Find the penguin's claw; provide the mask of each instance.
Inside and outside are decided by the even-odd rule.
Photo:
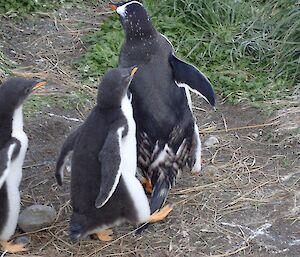
[[[191,172],[191,176],[197,176],[201,175],[201,170],[192,170]]]
[[[106,241],[104,242],[112,241],[113,239],[113,230],[109,229],[108,229],[101,231],[97,233],[96,234],[97,238],[101,241]]]
[[[29,250],[26,248],[25,249],[25,244],[16,244],[6,241],[0,241],[0,245],[2,246],[2,250],[5,252],[11,253],[15,253],[27,251]]]
[[[195,164],[191,172],[191,175],[194,176],[200,176],[198,175],[202,174],[202,166],[203,160],[201,161],[200,162]]]
[[[143,178],[141,182],[145,190],[148,194],[152,194],[153,190],[153,186],[151,180],[146,178]]]
[[[167,205],[157,212],[153,213],[150,217],[148,221],[150,223],[154,223],[162,220],[168,216],[168,214],[174,209],[169,205]]]

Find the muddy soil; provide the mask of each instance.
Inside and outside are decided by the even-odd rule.
[[[87,105],[68,110],[57,104],[50,104],[25,117],[25,129],[29,137],[29,148],[24,166],[23,182],[21,187],[22,209],[32,204],[45,204],[54,206],[58,213],[55,223],[49,227],[27,234],[31,239],[30,250],[19,256],[197,256],[300,256],[300,190],[299,186],[300,174],[300,155],[299,135],[291,133],[278,133],[285,125],[275,113],[267,115],[264,111],[253,108],[246,104],[232,105],[219,98],[218,110],[214,111],[197,96],[193,96],[194,110],[204,143],[211,136],[218,137],[219,143],[208,148],[203,145],[203,173],[199,176],[192,176],[188,173],[184,173],[170,194],[168,202],[174,205],[174,210],[165,221],[151,226],[141,235],[134,235],[132,225],[124,225],[114,228],[114,241],[107,243],[89,239],[73,245],[68,239],[68,223],[71,211],[69,196],[70,174],[66,173],[66,178],[63,187],[58,187],[54,177],[55,162],[63,141],[71,130],[79,126],[93,104],[92,99]],[[85,34],[97,29],[107,13],[106,9],[87,6],[83,8],[63,8],[55,12],[31,15],[19,21],[6,17],[1,17],[0,32],[2,49],[10,59],[17,63],[17,74],[24,75],[46,77],[49,82],[43,94],[47,97],[57,94],[67,94],[80,88],[88,91],[94,95],[95,91],[92,86],[86,87],[71,64],[87,49],[81,39]],[[18,229],[15,236],[24,235]],[[288,120],[289,113],[283,117]]]

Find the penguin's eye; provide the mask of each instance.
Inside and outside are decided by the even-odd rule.
[[[31,92],[31,88],[27,88],[29,87],[25,88],[24,92],[26,95],[30,93]]]
[[[129,76],[123,78],[123,83],[127,85],[130,81],[131,79],[131,77],[127,77]]]

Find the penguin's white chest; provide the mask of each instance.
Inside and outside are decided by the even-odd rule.
[[[126,118],[128,127],[128,131],[127,135],[123,138],[121,140],[120,155],[121,153],[121,163],[120,165],[122,176],[126,185],[129,195],[130,195],[136,210],[137,218],[137,223],[141,223],[147,221],[150,215],[150,209],[147,197],[141,184],[136,177],[137,165],[136,128],[136,125],[133,116],[133,112],[131,104],[129,100],[126,95],[122,101],[121,109],[123,113]]]
[[[136,146],[136,127],[135,122],[133,118],[133,112],[131,104],[129,99],[128,99],[126,95],[122,101],[121,109],[122,108],[123,113],[126,118],[128,127],[128,131],[127,135],[123,138],[121,139],[122,141],[122,146],[120,150],[121,154],[121,156],[130,156],[130,158],[123,158],[122,160],[122,164],[125,169],[124,171],[129,173],[135,176],[136,172],[137,165]]]
[[[22,168],[24,161],[28,145],[28,140],[27,136],[23,130],[23,120],[22,107],[19,107],[15,112],[13,116],[12,134],[11,135],[20,141],[21,146],[18,154],[14,160],[10,163],[9,172],[6,181],[6,187],[8,198],[8,211],[7,220],[5,225],[3,231],[0,232],[0,240],[8,240],[14,234],[16,227],[19,213],[20,209],[20,195],[19,188],[22,177]]]
[[[14,183],[18,188],[19,186],[21,181],[22,175],[22,168],[28,146],[28,138],[24,131],[23,130],[23,119],[22,106],[15,111],[15,112],[13,116],[12,135],[12,137],[14,137],[19,140],[21,145],[20,150],[16,158],[12,161],[11,166],[11,172],[9,176],[11,177],[13,176]]]

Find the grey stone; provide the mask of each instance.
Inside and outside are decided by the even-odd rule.
[[[211,147],[217,144],[219,144],[219,141],[217,137],[215,136],[210,136],[204,143],[205,146],[207,147]]]
[[[13,240],[14,245],[15,244],[19,244],[28,245],[31,241],[29,237],[27,236],[21,236],[16,238]]]
[[[52,224],[54,221],[56,217],[56,213],[55,209],[49,206],[43,205],[33,205],[26,208],[20,213],[18,223],[19,227],[25,232],[30,232],[44,228]]]
[[[252,136],[254,138],[258,138],[259,136],[259,134],[255,133],[251,133],[250,136]]]

